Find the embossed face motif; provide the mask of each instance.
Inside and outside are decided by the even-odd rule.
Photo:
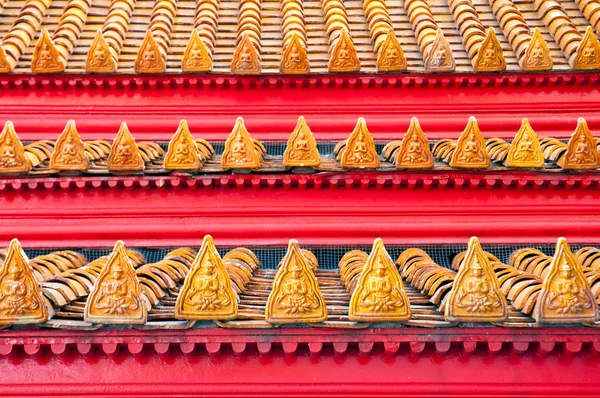
[[[240,62],[242,62],[244,64],[250,64],[251,62],[251,55],[250,51],[246,50],[244,50],[240,55]]]
[[[193,47],[190,52],[190,58],[196,61],[198,61],[202,59],[203,57],[202,51],[200,47],[200,46],[197,45]]]
[[[586,45],[583,49],[582,53],[584,58],[592,59],[595,58],[596,54],[595,55],[595,50],[594,46],[590,45]]]
[[[374,267],[376,271],[375,272],[377,276],[381,277],[385,276],[385,265],[383,264],[381,259],[378,259]]]
[[[117,265],[116,265],[114,269],[113,270],[113,278],[116,279],[120,279],[123,274],[123,271],[121,267]]]
[[[570,279],[573,277],[573,273],[572,269],[568,266],[569,265],[565,263],[561,266],[560,270],[560,274],[559,272],[560,277],[561,277],[565,279]]]
[[[349,60],[350,56],[349,50],[347,44],[344,42],[343,42],[339,50],[338,57],[341,60]]]
[[[495,58],[497,53],[496,50],[492,44],[493,43],[489,43],[486,47],[484,54],[484,58],[487,60],[491,60]]]
[[[206,276],[209,276],[213,274],[214,272],[214,265],[208,260],[206,260],[203,264],[202,266],[201,273]]]
[[[532,50],[531,55],[534,59],[538,60],[538,61],[543,58],[543,49],[540,43],[536,43]]]
[[[394,61],[398,58],[398,54],[397,49],[393,48],[389,48],[386,52],[386,58],[389,62],[393,62]]]
[[[123,156],[129,156],[131,153],[131,148],[129,144],[127,143],[123,143],[118,145],[117,150],[118,155]]]
[[[144,51],[143,56],[144,61],[151,62],[153,62],[155,59],[155,54],[153,50],[149,48],[148,48]]]
[[[99,48],[94,51],[94,60],[100,63],[104,62],[106,59],[106,52]]]
[[[442,44],[440,43],[439,43],[436,48],[433,55],[433,60],[435,65],[440,65],[445,63],[446,61],[446,53]]]
[[[17,281],[21,278],[22,274],[22,270],[18,267],[16,266],[12,266],[9,270],[9,278],[12,280]]]
[[[43,43],[41,50],[39,55],[41,60],[46,60],[44,61],[51,60],[51,53],[49,49],[49,47],[47,43]]]
[[[483,275],[482,272],[482,268],[480,264],[478,262],[476,258],[471,269],[472,271],[472,275],[477,278],[479,278]]]
[[[300,56],[300,52],[297,46],[297,45],[294,44],[291,50],[289,57],[290,61],[294,63],[298,63],[301,61]]]

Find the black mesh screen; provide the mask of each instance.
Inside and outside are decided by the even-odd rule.
[[[386,245],[386,249],[394,260],[406,249],[412,247],[417,247],[427,252],[438,265],[449,267],[455,255],[467,249],[466,245]],[[371,246],[303,246],[301,247],[312,251],[317,257],[320,269],[336,269],[339,261],[346,252],[357,249],[370,252]],[[283,246],[256,247],[248,246],[255,253],[261,262],[261,266],[268,269],[275,269],[285,254],[287,247]],[[527,247],[534,247],[549,255],[553,254],[555,245],[524,245],[483,245],[483,249],[497,256],[502,262],[506,263],[511,253],[516,250]],[[149,263],[158,262],[174,247],[164,248],[143,248],[129,247],[143,253]],[[109,254],[112,248],[100,249],[72,248],[72,249],[85,255],[90,261],[104,255]],[[25,249],[27,255],[31,258],[52,252],[56,249]],[[234,247],[218,247],[219,252],[223,255]],[[574,252],[586,245],[572,245],[571,248]],[[200,247],[194,247],[197,251]]]

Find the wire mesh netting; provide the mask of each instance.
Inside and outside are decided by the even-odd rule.
[[[438,265],[450,268],[452,260],[455,256],[466,249],[466,245],[418,245],[414,246],[402,245],[390,245],[385,247],[394,261],[406,248],[417,247],[425,251]],[[302,246],[302,248],[312,251],[318,259],[320,269],[337,269],[339,261],[345,253],[351,250],[362,250],[369,253],[372,246]],[[261,267],[268,269],[275,269],[286,253],[287,246],[280,246],[258,247],[248,246],[256,254],[261,263]],[[507,245],[483,245],[483,249],[493,254],[500,259],[502,263],[507,263],[512,252],[521,248],[534,247],[548,255],[553,255],[555,245]],[[167,253],[176,247],[160,248],[144,248],[128,247],[139,251],[145,256],[148,263],[154,263],[162,260]],[[66,249],[73,250],[83,254],[90,261],[110,253],[112,248],[99,249],[77,248]],[[25,249],[29,258],[50,253],[56,249]],[[219,247],[218,250],[222,256],[235,247]],[[571,249],[575,252],[586,245],[572,245]],[[197,251],[200,247],[194,247]]]

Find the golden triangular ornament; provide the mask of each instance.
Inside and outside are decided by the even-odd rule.
[[[459,266],[459,270],[445,304],[445,317],[450,321],[473,322],[493,322],[505,320],[508,315],[508,308],[506,299],[500,290],[497,278],[489,261],[476,237],[471,237],[464,259]]]
[[[9,73],[12,71],[12,67],[10,62],[9,62],[7,58],[6,53],[2,46],[0,44],[0,73]]]
[[[289,243],[287,253],[280,263],[265,310],[265,321],[273,323],[324,322],[327,318],[327,309],[314,273],[306,259],[302,254],[296,240],[292,239]]]
[[[573,254],[564,238],[558,238],[556,249],[550,265],[550,270],[545,279],[534,310],[533,316],[538,322],[561,323],[596,321],[598,317],[598,307],[582,268]]]
[[[588,26],[584,35],[580,43],[575,56],[573,64],[571,66],[576,70],[591,70],[600,69],[600,44],[593,31],[592,27]]]
[[[486,168],[490,166],[490,158],[486,148],[485,141],[480,131],[475,117],[470,117],[467,126],[458,139],[456,148],[450,160],[450,166],[458,168]]]
[[[238,312],[237,299],[232,287],[231,282],[221,258],[215,247],[211,235],[206,235],[203,241],[202,246],[190,268],[176,302],[175,309],[175,317],[179,319],[204,320],[226,320],[235,318]]]
[[[141,171],[145,169],[145,164],[138,147],[125,122],[124,121],[121,125],[118,133],[112,144],[110,153],[107,160],[107,165],[110,171]]]
[[[76,128],[75,122],[73,120],[69,120],[66,125],[65,128],[57,140],[55,144],[54,150],[50,159],[50,168],[54,170],[85,171],[89,168],[89,162],[86,156],[84,144]]]
[[[331,53],[328,67],[329,73],[357,72],[360,71],[361,65],[357,55],[355,47],[349,33],[346,29],[341,29],[340,36]]]
[[[234,54],[230,67],[231,73],[238,74],[260,74],[262,69],[259,52],[252,42],[248,33],[244,33],[242,36]]]
[[[186,120],[182,120],[177,131],[172,138],[169,143],[167,152],[164,158],[164,167],[168,170],[196,170],[200,168],[202,164],[201,158],[200,158],[195,140],[191,134]]]
[[[507,167],[524,168],[541,168],[544,164],[544,157],[537,136],[529,123],[528,119],[524,118],[520,128],[512,142],[507,156],[506,163]]]
[[[116,71],[117,67],[116,61],[111,52],[110,47],[104,37],[101,30],[99,29],[88,51],[88,54],[86,62],[86,72],[91,73],[112,73]]]
[[[428,54],[424,54],[426,71],[430,73],[441,72],[454,72],[455,68],[455,61],[453,57],[452,51],[441,29],[438,29],[433,43]]]
[[[33,52],[31,67],[32,73],[56,73],[63,72],[65,67],[64,62],[58,51],[52,41],[47,30],[43,28],[40,37]]]
[[[84,313],[84,318],[86,322],[106,324],[144,324],[147,319],[148,304],[145,296],[142,292],[141,287],[132,263],[127,254],[123,241],[118,241],[115,246],[106,263],[103,267],[86,302]]]
[[[12,122],[7,120],[0,136],[0,174],[11,173],[25,173],[31,170],[31,163],[25,154],[24,147],[16,133]]]
[[[384,42],[379,51],[377,63],[377,70],[380,72],[405,71],[408,65],[403,50],[394,33],[393,29],[390,29],[387,34]]]
[[[480,72],[493,72],[504,71],[506,68],[506,63],[502,49],[493,28],[489,28],[485,37],[476,56],[474,57],[473,64],[475,71]]]
[[[340,160],[340,163],[342,167],[350,169],[363,168],[376,168],[380,166],[380,161],[374,141],[367,127],[366,122],[363,118],[359,118],[354,130],[346,141],[346,146]]]
[[[6,258],[0,266],[0,325],[43,323],[49,319],[48,309],[40,288],[29,265],[27,257],[17,239],[13,239],[10,244]]]
[[[382,240],[378,238],[374,242],[372,250],[361,272],[355,289],[352,294],[349,306],[349,320],[356,321],[380,322],[387,321],[404,321],[410,319],[411,315],[410,304],[397,268],[385,248]]]
[[[205,44],[200,37],[197,29],[193,29],[190,38],[186,47],[182,61],[182,71],[188,73],[210,72],[212,68],[212,58]]]
[[[310,71],[310,66],[306,50],[297,33],[292,32],[291,37],[283,49],[283,56],[280,65],[280,72],[284,74],[308,74]]]
[[[563,157],[558,163],[563,169],[578,170],[597,169],[599,166],[599,160],[600,158],[594,138],[591,133],[585,119],[579,117],[577,126],[575,131],[572,135],[567,145],[567,149]]]
[[[145,37],[139,49],[134,66],[136,73],[164,73],[166,69],[166,62],[162,51],[161,51],[154,38],[151,30],[147,30]]]
[[[244,121],[242,117],[236,119],[236,124],[227,139],[224,147],[224,151],[221,160],[221,165],[224,169],[241,168],[257,169],[260,165],[260,158],[254,147],[254,143],[247,130],[244,124]]]
[[[403,138],[401,144],[396,160],[396,168],[409,169],[417,169],[432,168],[434,164],[434,159],[429,146],[429,143],[422,129],[421,128],[417,118],[412,118],[411,123],[407,132]]]
[[[304,117],[300,116],[297,125],[288,140],[286,149],[285,149],[283,157],[283,165],[286,167],[318,167],[320,163],[320,156],[315,139],[309,127],[306,123]]]
[[[521,66],[525,71],[544,71],[551,70],[553,66],[553,62],[548,45],[542,36],[540,30],[536,26],[533,31],[529,44],[525,52],[525,56],[520,60]]]

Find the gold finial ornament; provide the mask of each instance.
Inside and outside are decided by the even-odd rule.
[[[380,72],[405,71],[407,68],[407,61],[402,48],[395,35],[393,29],[390,28],[388,32],[385,40],[379,52],[377,63],[377,70]]]
[[[428,73],[441,73],[454,72],[455,68],[455,61],[453,57],[452,51],[441,29],[438,29],[429,54],[424,54],[425,62],[425,68]]]
[[[287,253],[281,262],[274,281],[273,287],[267,301],[265,313],[265,320],[270,323],[277,323],[324,322],[327,318],[327,310],[314,273],[306,259],[302,254],[296,240],[292,239],[289,243]]]
[[[140,74],[147,73],[164,73],[166,70],[166,61],[164,56],[154,38],[151,30],[147,30],[145,37],[140,47],[134,64],[135,72]]]
[[[579,117],[577,126],[575,131],[572,135],[567,145],[567,149],[562,159],[560,159],[558,163],[563,169],[574,170],[591,170],[599,168],[599,160],[600,158],[594,138],[591,133],[585,119]]]
[[[86,322],[106,324],[143,324],[147,321],[148,303],[146,297],[142,293],[141,287],[130,259],[127,254],[125,245],[122,241],[118,241],[115,246],[106,263],[102,269],[86,302],[84,313],[84,318]]]
[[[423,169],[432,168],[434,164],[434,160],[429,145],[429,143],[423,131],[420,126],[418,119],[413,117],[411,123],[407,132],[403,138],[400,147],[399,152],[396,158],[396,168],[401,169]]]
[[[544,164],[544,157],[540,147],[540,144],[538,139],[527,118],[522,120],[522,124],[511,144],[506,160],[507,167],[522,168],[541,168]]]
[[[13,239],[10,244],[5,261],[0,266],[0,325],[43,323],[49,319],[48,309],[40,288],[29,265],[29,261],[20,244],[17,239]]]
[[[33,52],[31,67],[32,73],[59,73],[64,71],[65,66],[63,60],[50,37],[48,31],[43,28],[40,37]]]
[[[110,153],[107,160],[107,165],[110,171],[142,171],[145,167],[144,161],[139,152],[139,149],[125,122],[124,121],[121,125],[116,137],[113,142]]]
[[[243,118],[239,117],[232,131],[226,141],[223,154],[221,160],[221,166],[225,169],[246,168],[255,169],[260,166],[260,158],[254,147],[254,143],[245,126]]]
[[[568,244],[564,238],[558,238],[555,253],[549,266],[550,270],[545,279],[532,316],[540,323],[562,323],[596,321],[598,317],[598,310],[595,298],[591,291],[588,281],[583,273],[582,268],[571,251]]]
[[[2,46],[0,44],[0,73],[10,73],[13,69],[10,63],[7,58],[6,53]]]
[[[179,319],[202,320],[227,320],[236,318],[238,311],[237,300],[231,284],[227,271],[210,235],[206,235],[203,240],[202,246],[191,267],[176,302],[175,309],[175,317]]]
[[[247,74],[251,75],[256,74],[260,74],[262,69],[260,58],[260,56],[257,49],[250,39],[249,33],[244,33],[235,51],[230,67],[231,73],[238,74]]]
[[[318,167],[320,163],[320,156],[315,139],[303,116],[299,116],[297,125],[288,140],[287,146],[284,152],[283,159],[283,165],[286,167]]]
[[[526,71],[545,71],[552,70],[553,66],[553,62],[548,45],[542,36],[540,30],[536,26],[533,31],[529,44],[525,53],[525,57],[522,58],[521,63],[521,67]]]
[[[475,71],[480,72],[493,72],[504,71],[506,68],[506,63],[502,49],[495,33],[494,29],[490,27],[476,55],[473,63]]]
[[[575,54],[576,54],[572,66],[575,70],[591,70],[600,69],[600,44],[593,31],[592,27],[588,26],[584,35]]]
[[[358,280],[356,288],[352,294],[349,306],[349,319],[353,321],[382,322],[387,321],[404,321],[411,318],[410,303],[406,294],[397,268],[387,252],[382,240],[378,238],[374,242],[372,250],[363,268]]]
[[[210,72],[212,68],[212,57],[205,44],[200,37],[197,29],[193,29],[190,38],[186,47],[182,61],[182,72],[189,73]]]
[[[90,165],[85,153],[85,149],[84,144],[76,128],[75,122],[73,120],[69,120],[66,125],[65,128],[57,140],[55,144],[54,150],[50,159],[50,168],[54,170],[67,171],[87,171]]]
[[[376,168],[380,166],[380,161],[374,141],[368,129],[364,118],[359,118],[356,126],[346,142],[346,146],[340,160],[340,163],[342,167],[350,169],[371,168]]]
[[[445,316],[447,320],[465,322],[493,322],[505,320],[508,315],[508,309],[506,299],[500,290],[497,278],[487,257],[483,251],[479,241],[476,237],[472,237],[469,242],[467,251],[463,261],[459,266],[458,273],[454,281],[445,306]]]
[[[197,170],[201,167],[202,163],[195,140],[191,134],[186,120],[181,120],[179,127],[169,143],[167,152],[164,158],[164,167],[168,170]]]
[[[86,72],[91,73],[112,73],[116,71],[117,67],[116,61],[111,52],[110,47],[104,37],[101,30],[99,29],[88,51],[88,54],[86,62]]]
[[[490,158],[486,148],[485,141],[479,129],[477,121],[475,117],[470,117],[467,125],[465,129],[461,134],[457,142],[456,150],[454,151],[450,160],[450,166],[457,168],[470,168],[474,169],[481,168],[488,168],[490,165]]]
[[[340,32],[340,36],[331,53],[328,67],[329,73],[357,72],[360,71],[361,65],[357,55],[355,47],[347,29],[343,28]]]
[[[306,49],[302,43],[298,34],[294,32],[291,33],[291,39],[286,44],[283,49],[283,56],[280,65],[280,72],[284,74],[306,74],[310,73],[310,67]]]
[[[13,123],[11,121],[7,121],[0,135],[0,174],[21,173],[25,173],[30,171],[32,166],[29,160],[25,154],[24,147],[16,133]]]

